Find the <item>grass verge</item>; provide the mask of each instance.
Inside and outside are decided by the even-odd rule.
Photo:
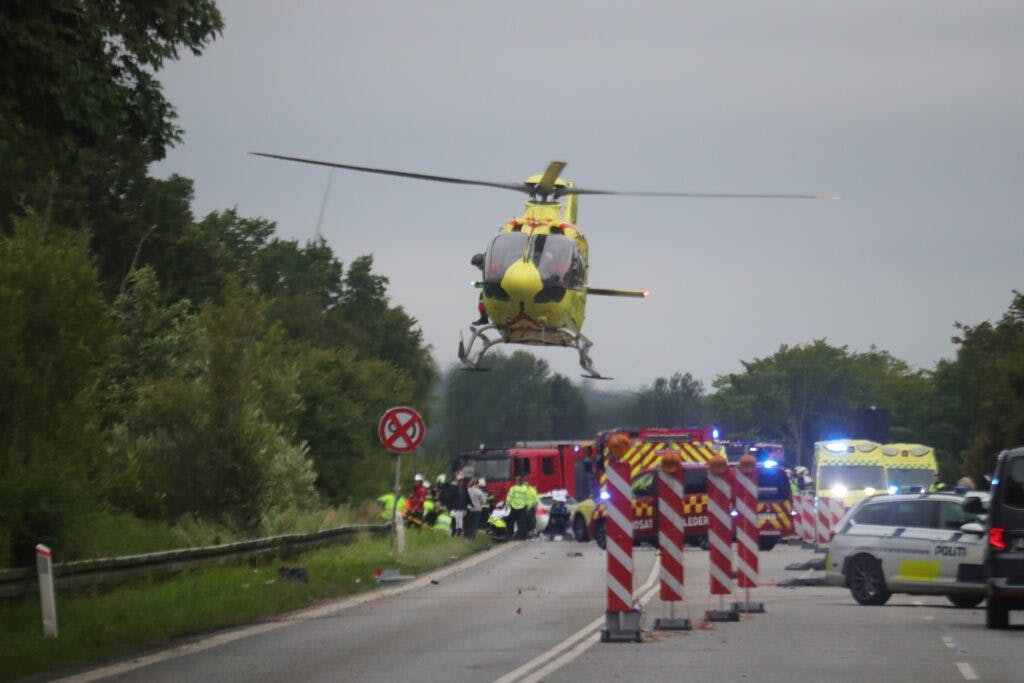
[[[471,541],[432,533],[408,533],[405,554],[397,555],[388,538],[360,538],[350,544],[323,549],[283,561],[277,558],[255,567],[246,565],[203,568],[166,579],[152,579],[105,589],[59,593],[57,602],[59,638],[43,637],[38,595],[0,604],[0,680],[8,680],[34,673],[106,659],[162,644],[177,636],[243,624],[270,615],[306,607],[330,598],[344,596],[375,587],[374,570],[384,568],[398,568],[405,574],[421,573],[488,547],[490,542],[484,534]],[[281,566],[307,568],[308,583],[280,580],[277,574]]]

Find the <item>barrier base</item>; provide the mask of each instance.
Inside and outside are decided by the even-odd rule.
[[[813,551],[817,554],[827,554],[829,550],[828,545],[816,545]]]
[[[692,625],[690,619],[682,618],[659,618],[655,620],[654,627],[655,630],[692,630]]]
[[[601,632],[601,642],[642,642],[640,623],[641,614],[639,610],[631,610],[624,612],[605,611],[606,627]]]
[[[739,613],[733,609],[725,610],[719,609],[717,610],[707,610],[705,613],[705,619],[709,622],[739,622]]]
[[[766,611],[763,603],[750,601],[751,602],[734,602],[731,608],[738,613],[763,613]]]

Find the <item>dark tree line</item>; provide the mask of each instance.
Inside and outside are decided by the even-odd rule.
[[[396,403],[425,404],[438,373],[414,318],[388,300],[387,278],[374,272],[372,256],[356,257],[344,265],[323,240],[301,244],[275,238],[275,223],[225,210],[197,219],[191,214],[192,182],[186,178],[154,179],[147,171],[182,135],[155,76],[164,62],[186,51],[197,54],[222,31],[222,19],[212,0],[11,0],[0,7],[0,365],[0,563],[26,562],[36,542],[49,542],[73,553],[72,523],[103,510],[114,510],[153,520],[207,519],[243,530],[257,530],[268,512],[365,499],[388,485],[390,461],[376,440],[375,426],[384,409]]]

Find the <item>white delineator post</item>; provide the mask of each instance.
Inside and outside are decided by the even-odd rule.
[[[39,543],[36,548],[37,569],[41,603],[43,631],[46,636],[57,637],[58,631],[56,605],[52,564],[52,551],[45,545]]]

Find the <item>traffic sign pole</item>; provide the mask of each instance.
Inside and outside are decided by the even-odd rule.
[[[378,436],[385,448],[396,455],[393,521],[393,536],[399,554],[404,553],[404,527],[398,504],[401,490],[401,454],[414,452],[421,443],[425,435],[425,426],[421,415],[415,410],[406,406],[398,406],[388,409],[380,420],[378,426]]]

